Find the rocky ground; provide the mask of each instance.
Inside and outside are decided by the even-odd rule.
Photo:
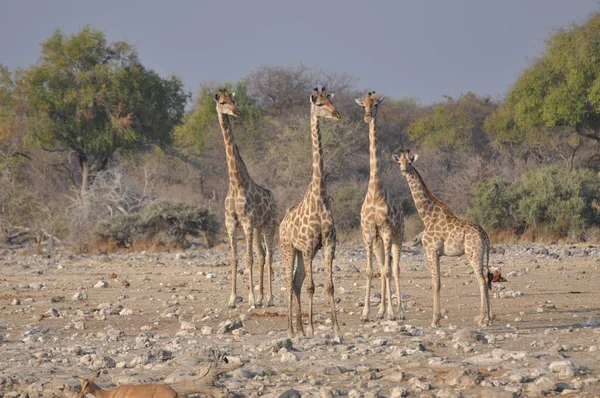
[[[474,276],[464,259],[442,259],[442,328],[431,328],[432,296],[428,266],[420,248],[405,248],[402,259],[402,292],[407,318],[405,322],[373,320],[378,306],[371,306],[371,321],[361,325],[359,318],[364,299],[364,251],[360,245],[340,244],[335,257],[335,287],[344,344],[334,344],[324,283],[323,259],[319,254],[315,263],[315,284],[316,337],[287,339],[284,281],[277,251],[275,258],[276,307],[248,309],[245,289],[247,274],[240,277],[237,294],[243,298],[236,309],[226,309],[230,282],[227,247],[179,251],[79,255],[57,254],[51,258],[6,250],[0,253],[0,397],[71,396],[80,384],[72,375],[90,376],[97,370],[103,370],[97,384],[106,387],[130,383],[181,381],[222,354],[245,363],[244,367],[221,377],[216,384],[231,396],[300,396],[399,397],[502,397],[553,395],[600,396],[600,331],[596,321],[600,316],[600,247],[548,245],[495,246],[490,263],[501,268],[508,281],[494,286],[492,303],[496,316],[495,325],[480,329],[474,320],[479,310],[479,292]],[[379,279],[373,279],[374,293],[379,291]],[[376,293],[370,300],[376,305],[380,297]]]

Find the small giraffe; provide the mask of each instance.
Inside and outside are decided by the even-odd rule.
[[[380,182],[379,161],[377,151],[376,117],[378,108],[385,98],[378,99],[376,92],[369,92],[364,99],[356,99],[357,104],[365,109],[364,121],[369,124],[370,176],[367,193],[361,209],[361,230],[366,251],[367,263],[366,273],[367,277],[365,303],[360,320],[364,322],[367,321],[370,309],[370,301],[371,281],[373,276],[372,259],[373,248],[381,270],[381,299],[379,311],[377,317],[382,319],[386,313],[386,301],[387,303],[387,318],[394,321],[397,317],[392,304],[391,287],[391,273],[393,272],[395,283],[398,307],[398,313],[402,312],[401,318],[404,319],[399,282],[399,265],[402,242],[404,235],[404,225],[403,212],[401,206],[392,200]]]
[[[279,227],[282,258],[286,271],[288,286],[288,336],[292,337],[294,333],[292,322],[292,310],[293,294],[296,298],[296,332],[304,335],[301,307],[301,290],[305,277],[308,276],[307,292],[309,297],[307,336],[312,337],[314,332],[313,323],[313,299],[315,288],[312,270],[312,262],[319,249],[323,248],[327,273],[326,282],[332,316],[334,338],[338,343],[342,341],[335,308],[333,278],[332,271],[336,242],[336,234],[333,217],[330,209],[323,173],[324,166],[319,121],[321,117],[340,120],[341,116],[331,102],[332,94],[328,94],[324,86],[320,93],[316,87],[310,98],[311,109],[312,151],[313,156],[312,165],[313,170],[312,179],[303,200],[299,204],[288,209]]]
[[[241,115],[235,102],[235,93],[230,94],[225,90],[219,90],[215,97],[218,119],[222,132],[225,146],[229,177],[229,189],[225,201],[225,222],[232,253],[232,287],[228,306],[235,309],[237,298],[236,290],[238,261],[237,252],[237,228],[241,227],[245,234],[246,246],[246,266],[249,272],[248,293],[248,300],[251,307],[262,305],[263,296],[264,266],[266,261],[268,306],[273,306],[272,281],[272,263],[273,241],[276,230],[276,206],[272,192],[255,183],[250,176],[235,143],[228,114],[238,119]],[[255,301],[253,290],[253,245],[258,257],[258,265],[259,283],[258,296]]]
[[[479,225],[455,217],[449,207],[434,196],[413,165],[418,156],[410,156],[410,150],[400,152],[400,156],[393,155],[393,160],[399,164],[402,175],[406,178],[411,191],[416,208],[425,226],[422,238],[422,243],[427,255],[432,278],[433,296],[433,314],[432,327],[439,327],[441,315],[440,310],[440,290],[441,286],[440,273],[440,257],[444,255],[453,257],[465,254],[473,269],[479,285],[481,299],[479,325],[484,326],[490,325],[493,319],[491,304],[488,289],[492,287],[487,279],[490,275],[484,271],[484,258],[487,252],[487,261],[489,270],[489,258],[490,242],[487,234]]]

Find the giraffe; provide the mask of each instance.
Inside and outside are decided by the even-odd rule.
[[[365,109],[364,120],[369,126],[370,176],[367,193],[361,209],[361,230],[365,246],[367,261],[366,273],[367,277],[365,303],[360,320],[365,323],[369,317],[371,282],[373,276],[372,259],[373,248],[381,270],[381,299],[379,311],[377,317],[382,319],[386,313],[386,301],[387,303],[387,318],[394,321],[397,317],[392,304],[391,287],[391,272],[393,272],[396,290],[398,307],[398,314],[402,311],[401,319],[404,319],[399,282],[399,265],[404,229],[403,212],[401,206],[392,200],[380,182],[380,174],[377,147],[376,117],[379,106],[386,97],[378,98],[376,92],[369,92],[364,99],[355,99],[356,103]]]
[[[312,178],[302,202],[288,209],[280,226],[280,243],[282,258],[286,271],[288,286],[288,336],[292,337],[294,333],[292,322],[292,304],[294,294],[296,299],[296,333],[305,335],[302,323],[301,300],[301,290],[305,277],[308,276],[308,282],[307,291],[309,298],[307,336],[312,337],[314,332],[313,323],[313,299],[315,287],[312,271],[312,264],[314,257],[319,249],[323,248],[327,272],[326,286],[330,304],[332,317],[334,340],[338,342],[342,341],[335,308],[332,270],[336,243],[336,232],[327,194],[324,178],[324,165],[319,124],[319,118],[330,118],[338,121],[342,118],[330,100],[334,94],[328,94],[324,86],[320,93],[316,87],[310,98],[310,109],[312,137]]]
[[[273,306],[272,281],[272,256],[274,235],[276,231],[276,206],[272,192],[255,183],[250,176],[235,143],[228,114],[238,119],[241,115],[235,102],[235,93],[230,94],[224,89],[215,94],[216,110],[225,145],[229,179],[229,189],[225,201],[225,223],[229,238],[232,256],[231,260],[232,268],[231,276],[232,280],[231,291],[228,307],[235,308],[237,296],[236,292],[238,260],[237,253],[237,230],[239,226],[244,231],[246,243],[246,266],[249,272],[248,291],[248,299],[250,307],[261,306],[263,299],[264,267],[266,262],[267,284],[267,306]],[[259,277],[258,296],[255,301],[253,290],[253,246],[258,258],[258,273]]]
[[[412,164],[418,156],[410,156],[410,150],[400,152],[400,156],[393,155],[393,160],[399,164],[401,173],[407,180],[417,210],[425,226],[422,238],[422,243],[426,252],[431,273],[433,292],[433,312],[432,327],[440,327],[440,289],[441,285],[440,274],[440,257],[444,255],[453,257],[465,254],[474,271],[477,280],[479,284],[481,301],[480,305],[479,326],[491,325],[493,316],[488,288],[491,288],[489,269],[489,257],[490,243],[487,233],[478,225],[456,217],[447,205],[435,197]],[[487,252],[488,274],[484,271],[484,258]]]

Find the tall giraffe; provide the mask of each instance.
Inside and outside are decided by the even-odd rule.
[[[329,118],[340,121],[341,117],[339,113],[331,102],[332,94],[328,94],[324,86],[320,93],[316,87],[310,98],[311,110],[310,108],[312,139],[312,179],[303,200],[298,204],[288,209],[280,226],[280,242],[282,259],[286,270],[288,285],[288,336],[292,337],[294,333],[292,322],[292,308],[293,294],[296,298],[296,332],[304,335],[301,307],[301,290],[305,277],[308,276],[307,292],[309,297],[309,301],[307,335],[312,337],[314,332],[313,323],[313,299],[315,287],[312,270],[312,262],[318,250],[323,248],[327,273],[327,291],[331,308],[334,338],[338,342],[342,341],[335,308],[333,278],[332,271],[336,242],[336,232],[333,219],[328,200],[324,178],[324,165],[319,124],[319,118]]]
[[[385,97],[378,99],[376,92],[369,92],[364,99],[356,99],[357,104],[365,109],[364,120],[369,126],[370,177],[366,196],[361,209],[361,230],[366,251],[367,263],[366,273],[367,277],[365,303],[360,319],[364,322],[368,320],[370,308],[370,301],[371,281],[373,276],[372,257],[373,248],[381,270],[381,299],[379,311],[377,317],[382,319],[386,313],[386,301],[387,303],[387,319],[392,320],[397,319],[393,306],[391,292],[391,273],[393,272],[395,283],[398,307],[398,315],[401,311],[403,320],[404,316],[401,301],[399,278],[399,265],[402,242],[404,235],[404,225],[403,212],[401,206],[390,198],[380,181],[379,161],[377,151],[377,144],[376,117],[379,105],[383,102]]]
[[[272,192],[255,183],[250,176],[235,143],[228,114],[238,119],[241,115],[235,102],[235,93],[230,94],[225,90],[220,90],[215,96],[217,114],[225,145],[229,179],[229,189],[225,201],[225,223],[229,238],[232,255],[232,284],[228,306],[235,309],[237,296],[236,292],[238,259],[237,254],[237,228],[241,227],[245,234],[246,246],[246,266],[249,272],[248,293],[248,300],[251,307],[262,305],[263,296],[264,266],[266,262],[268,307],[273,305],[272,282],[272,262],[273,240],[276,229],[276,206]],[[258,258],[259,287],[256,301],[253,292],[253,246]]]
[[[489,270],[489,257],[490,243],[487,233],[478,225],[468,221],[456,218],[448,206],[435,197],[412,164],[418,156],[410,156],[410,150],[400,152],[400,156],[393,155],[393,160],[399,164],[401,173],[407,180],[417,210],[424,224],[424,231],[422,237],[422,244],[426,251],[432,279],[433,295],[433,314],[432,327],[440,327],[440,290],[441,286],[440,273],[440,257],[444,255],[453,257],[465,254],[474,271],[477,280],[479,284],[481,301],[479,323],[482,327],[492,324],[493,316],[488,289],[491,285],[490,274],[485,272],[484,265],[484,258],[487,253],[487,264]]]

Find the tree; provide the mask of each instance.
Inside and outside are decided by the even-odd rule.
[[[107,43],[103,32],[86,27],[74,35],[66,36],[58,29],[42,46],[41,55],[37,64],[22,72],[17,84],[30,124],[28,137],[30,142],[49,151],[71,151],[76,155],[81,172],[81,192],[84,199],[93,173],[105,169],[116,151],[131,151],[150,145],[165,146],[171,144],[173,127],[180,122],[188,96],[180,79],[173,77],[164,80],[156,72],[147,69],[141,64],[133,47],[125,42]]]
[[[488,140],[483,130],[485,118],[495,110],[496,104],[488,97],[478,97],[471,91],[455,99],[448,97],[446,102],[435,104],[420,117],[411,123],[408,127],[409,138],[426,147],[438,149],[447,152],[459,149],[464,150],[484,147]]]
[[[486,123],[486,129],[494,134],[494,138],[502,142],[518,144],[541,139],[547,141],[556,140],[557,135],[562,136],[575,152],[580,145],[571,138],[571,133],[600,142],[600,45],[600,13],[595,13],[584,25],[573,25],[556,33],[546,42],[546,53],[536,59],[530,67],[524,71],[507,95],[505,103]]]

